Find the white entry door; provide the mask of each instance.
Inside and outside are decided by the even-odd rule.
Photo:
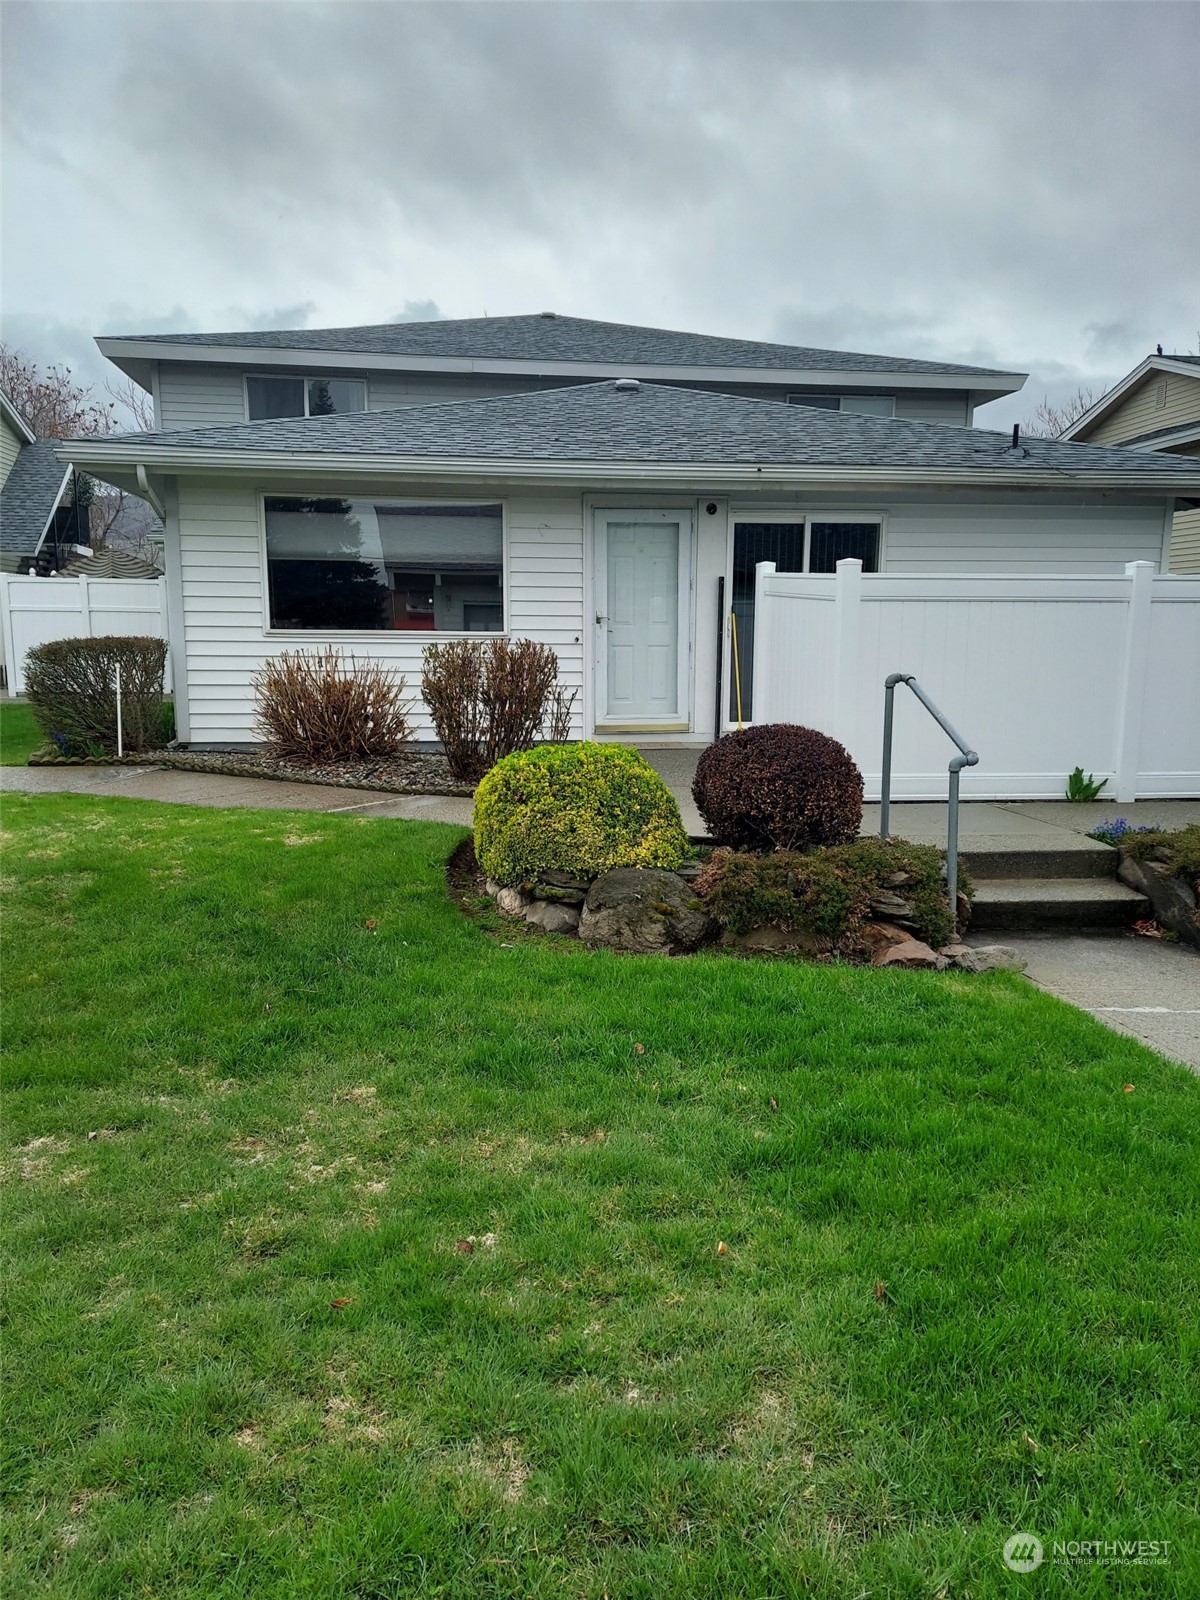
[[[691,517],[686,511],[605,511],[596,513],[597,723],[617,728],[686,731],[688,726],[689,596],[691,555]]]

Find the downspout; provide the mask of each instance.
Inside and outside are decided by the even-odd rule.
[[[145,466],[139,462],[136,466],[136,473],[140,494],[149,504],[161,521],[165,523],[166,515],[163,503],[151,486],[149,482]]]

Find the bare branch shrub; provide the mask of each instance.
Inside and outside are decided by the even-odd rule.
[[[311,763],[397,756],[413,735],[409,719],[411,701],[404,699],[405,681],[376,660],[361,661],[329,647],[320,652],[286,652],[268,661],[254,678],[258,723],[272,754]]]
[[[120,668],[123,749],[130,754],[158,744],[163,735],[164,677],[167,647],[163,640],[138,636],[103,636],[49,641],[30,650],[26,658],[26,691],[36,722],[60,754],[83,756],[114,752],[117,746],[116,676]]]
[[[534,641],[496,638],[485,641],[458,640],[429,646],[423,656],[422,692],[454,776],[465,782],[475,782],[501,757],[533,746],[541,735],[560,742],[568,738],[575,691],[567,698],[557,683],[557,656],[551,647]]]

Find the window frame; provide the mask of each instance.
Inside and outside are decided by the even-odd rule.
[[[510,571],[510,533],[508,503],[504,496],[374,495],[369,488],[352,494],[334,489],[319,492],[319,498],[366,499],[378,504],[418,507],[432,505],[462,507],[499,506],[501,519],[501,572],[502,628],[494,631],[464,631],[386,629],[314,629],[277,628],[272,626],[265,502],[267,498],[314,498],[314,489],[301,490],[291,487],[272,487],[268,489],[259,488],[256,495],[258,523],[261,593],[261,620],[263,637],[290,641],[317,640],[365,642],[388,640],[398,644],[406,641],[437,642],[462,639],[481,640],[510,637],[511,613],[509,589]]]
[[[864,395],[860,398],[889,401],[892,409],[890,415],[886,416],[876,412],[861,412],[847,407],[844,402],[848,399],[856,398],[854,394],[823,392],[806,395],[795,392],[789,392],[786,397],[786,402],[790,405],[828,411],[836,411],[843,414],[874,416],[882,420],[896,420],[896,396],[884,394],[880,395]],[[831,399],[837,399],[837,406],[814,406],[810,403],[816,399]]]
[[[367,375],[265,371],[254,371],[244,370],[242,375],[244,416],[246,421],[260,422],[294,420],[308,420],[312,415],[309,410],[309,384],[315,381],[333,381],[362,383],[364,404],[361,412],[341,412],[332,415],[360,415],[368,411],[370,395]],[[300,381],[303,387],[304,411],[302,416],[278,418],[251,418],[249,403],[249,382],[250,378]]]

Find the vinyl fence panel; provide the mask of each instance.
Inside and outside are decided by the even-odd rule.
[[[56,639],[121,635],[167,638],[166,580],[93,578],[83,574],[69,577],[0,576],[0,606],[6,675],[10,694],[23,694],[25,657],[31,648]],[[168,658],[166,687],[170,691],[170,662]]]
[[[879,798],[885,678],[893,672],[911,673],[980,755],[979,766],[962,773],[962,795],[978,798],[1060,798],[1074,766],[1108,779],[1106,799],[1200,796],[1200,579],[1156,576],[1149,562],[1130,563],[1123,575],[1044,577],[863,575],[858,561],[843,561],[834,577],[780,574],[767,562],[756,570],[755,721],[794,721],[817,727],[845,743],[863,771],[869,799]],[[892,794],[899,799],[943,799],[952,746],[914,697],[899,694],[896,701]]]

